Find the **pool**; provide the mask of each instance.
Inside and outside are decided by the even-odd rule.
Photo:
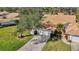
[[[71,40],[75,42],[79,42],[79,36],[71,36]]]

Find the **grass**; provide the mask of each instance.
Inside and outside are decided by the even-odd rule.
[[[70,45],[68,45],[63,42],[61,41],[63,40],[59,40],[57,41],[48,41],[46,45],[44,46],[42,50],[45,51],[70,51],[71,49]]]
[[[17,50],[30,40],[32,37],[32,36],[27,37],[22,40],[18,38],[16,37],[18,36],[16,36],[12,33],[16,30],[16,26],[12,26],[8,27],[0,28],[0,51],[13,51]],[[26,32],[24,33],[28,34],[30,33]]]

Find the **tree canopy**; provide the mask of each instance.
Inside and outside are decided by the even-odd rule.
[[[38,8],[29,8],[21,10],[20,14],[20,18],[19,23],[17,26],[18,31],[22,33],[23,31],[33,29],[31,28],[36,28],[40,23],[40,21],[42,17],[40,13],[40,9]]]

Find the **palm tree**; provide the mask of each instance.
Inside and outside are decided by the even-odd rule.
[[[62,24],[57,24],[57,29],[61,31],[64,29],[64,25]]]
[[[57,28],[56,31],[55,29],[57,38],[61,39],[64,28],[64,25],[62,24],[57,24]]]
[[[77,8],[76,12],[76,16],[77,20],[75,20],[79,22],[79,8]]]

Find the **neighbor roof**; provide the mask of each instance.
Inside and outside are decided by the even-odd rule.
[[[0,11],[0,15],[7,14],[9,14],[9,12],[5,11],[1,12]]]
[[[10,14],[6,15],[6,18],[14,18],[20,15],[18,14],[20,13],[8,13]]]
[[[20,19],[16,17],[19,16],[19,13],[10,13],[6,15],[5,14],[6,19],[1,18],[0,21],[1,22],[7,22],[11,20],[15,20],[18,19],[16,20]]]

